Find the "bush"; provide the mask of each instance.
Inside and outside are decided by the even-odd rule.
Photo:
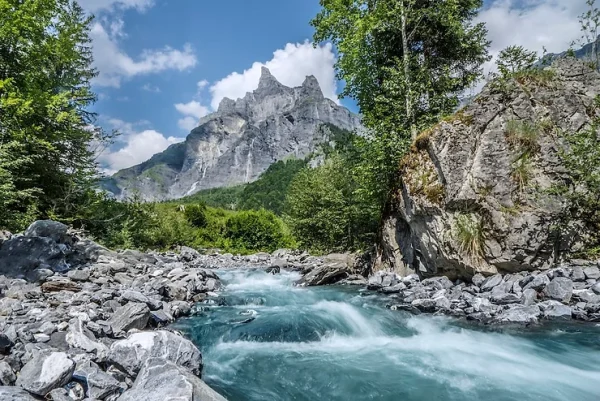
[[[184,214],[188,222],[193,226],[199,228],[205,227],[207,223],[206,210],[206,206],[203,204],[194,204],[190,205],[186,205],[184,210]]]
[[[289,247],[292,243],[290,236],[288,235],[282,222],[271,212],[261,210],[259,211],[244,211],[234,214],[227,219],[225,230],[225,237],[231,239],[234,246],[243,249],[250,249],[267,251],[271,252],[278,248]]]

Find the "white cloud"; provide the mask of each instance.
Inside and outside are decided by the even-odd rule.
[[[120,49],[115,38],[110,36],[99,22],[92,25],[91,34],[93,41],[93,52],[95,67],[99,70],[99,75],[94,81],[95,85],[119,87],[122,79],[140,75],[155,73],[171,69],[182,71],[190,68],[196,65],[197,60],[191,45],[187,44],[180,50],[168,47],[158,50],[144,50],[136,61]]]
[[[202,105],[196,100],[193,100],[185,104],[181,103],[175,104],[175,109],[186,117],[178,120],[178,126],[184,130],[189,131],[197,127],[199,119],[205,116],[210,112],[208,108]]]
[[[161,91],[159,87],[147,83],[142,86],[142,90],[155,93],[160,93]]]
[[[197,84],[198,90],[200,91],[202,90],[209,85],[209,82],[205,79],[200,81]]]
[[[300,86],[307,75],[314,75],[319,82],[325,96],[337,102],[337,83],[333,66],[335,62],[335,57],[331,44],[314,47],[312,43],[306,41],[302,43],[288,43],[284,48],[274,51],[272,60],[262,63],[257,61],[248,69],[241,73],[235,72],[215,83],[210,89],[212,96],[211,107],[216,110],[220,102],[224,97],[235,99],[243,97],[246,93],[255,90],[258,86],[262,66],[266,66],[281,83],[287,86]]]
[[[511,45],[520,45],[530,50],[537,51],[541,58],[543,46],[551,53],[557,53],[567,50],[570,46],[571,42],[580,36],[580,26],[578,22],[578,15],[585,11],[585,0],[497,0],[479,13],[478,21],[485,22],[489,32],[488,37],[492,42],[490,48],[490,53],[495,59],[501,50]],[[486,64],[484,69],[487,73],[493,69],[494,59]]]
[[[186,138],[175,137],[171,136],[167,137],[153,129],[144,129],[140,130],[140,127],[148,126],[148,122],[144,121],[133,124],[116,119],[110,119],[106,123],[123,134],[120,138],[121,148],[117,150],[105,150],[99,155],[98,160],[103,167],[104,172],[108,174],[112,174],[119,170],[133,166],[143,162],[147,160],[155,154],[161,152],[171,145],[182,141]]]
[[[154,2],[153,0],[79,0],[79,4],[86,10],[93,13],[96,13],[103,10],[113,10],[119,8],[121,9],[134,8],[142,11],[152,6]]]

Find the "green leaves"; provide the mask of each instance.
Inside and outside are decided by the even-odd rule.
[[[514,45],[506,48],[500,52],[496,63],[502,78],[507,78],[521,71],[531,68],[537,60],[537,53],[535,52],[526,50],[523,46],[514,46]]]

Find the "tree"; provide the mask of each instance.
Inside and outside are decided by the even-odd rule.
[[[512,45],[506,48],[501,51],[496,62],[499,71],[502,77],[506,77],[531,67],[537,61],[537,56],[536,52],[526,50],[524,47]]]
[[[27,196],[24,203],[10,202],[8,206],[13,213],[22,214],[36,209],[39,217],[53,217],[74,215],[91,189],[96,170],[92,145],[109,139],[103,131],[92,127],[96,116],[87,109],[96,100],[89,83],[96,73],[93,68],[89,33],[91,20],[74,0],[0,0],[0,152],[6,176],[15,192]],[[6,226],[10,223],[1,219],[0,226]]]
[[[586,0],[587,10],[579,16],[579,21],[581,29],[582,35],[578,41],[573,41],[572,46],[576,44],[583,46],[590,45],[588,57],[596,69],[600,66],[600,56],[598,53],[598,38],[600,31],[600,10],[596,6],[596,0]]]
[[[381,187],[392,188],[397,170],[397,163],[418,131],[437,121],[443,115],[453,112],[459,103],[458,96],[481,76],[481,66],[488,58],[485,24],[474,24],[473,20],[483,0],[321,0],[322,11],[310,22],[315,28],[315,42],[330,40],[337,48],[339,55],[336,65],[337,77],[347,83],[341,95],[356,99],[364,118],[364,124],[373,131],[373,149],[380,164],[372,166],[373,181]]]

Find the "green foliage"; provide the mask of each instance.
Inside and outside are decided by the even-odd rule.
[[[95,116],[87,110],[95,99],[90,87],[90,80],[97,74],[91,67],[92,59],[89,33],[91,20],[76,2],[71,0],[0,0],[0,153],[2,157],[3,183],[0,196],[6,209],[1,214],[0,227],[23,228],[29,219],[55,216],[66,217],[74,215],[92,187],[95,169],[93,144],[100,144],[108,138],[100,129],[90,128]]]
[[[596,0],[586,0],[587,10],[579,16],[579,20],[582,36],[577,40],[572,42],[571,46],[578,44],[583,47],[589,44],[589,54],[586,55],[592,64],[592,68],[597,69],[600,65],[600,56],[598,53],[598,39],[600,32],[600,9],[596,5]]]
[[[517,185],[520,193],[524,193],[525,190],[533,177],[533,173],[532,172],[533,168],[530,154],[525,152],[521,154],[513,161],[512,166],[511,176]]]
[[[473,260],[480,259],[483,255],[483,248],[485,240],[485,233],[481,219],[473,214],[461,214],[456,218],[454,226],[453,234],[456,241],[458,241],[460,250],[467,256]]]
[[[538,143],[541,129],[538,125],[525,121],[511,120],[507,122],[506,133],[506,139],[513,149],[517,149],[525,153],[532,155],[539,151],[539,145]]]
[[[236,210],[240,202],[240,199],[244,190],[248,184],[243,185],[238,185],[229,187],[215,188],[203,190],[181,199],[178,201],[185,204],[201,202],[208,206],[230,210]]]
[[[537,53],[535,52],[526,50],[523,46],[514,46],[514,45],[506,48],[501,51],[496,62],[499,71],[502,77],[508,77],[514,74],[531,68],[537,60]]]
[[[205,227],[207,223],[206,209],[206,205],[202,204],[192,204],[184,206],[184,214],[188,222],[193,226],[199,228]]]
[[[299,173],[290,186],[286,204],[287,220],[293,233],[299,240],[302,246],[317,251],[325,252],[329,251],[358,249],[372,242],[377,228],[377,204],[371,199],[365,198],[358,190],[357,180],[353,175],[350,160],[337,153],[331,155],[324,164],[316,168],[306,168]]]
[[[231,240],[234,246],[238,249],[259,249],[271,252],[279,248],[290,247],[293,243],[282,222],[271,212],[263,210],[257,211],[242,211],[232,215],[227,220],[225,228],[225,236]]]
[[[600,118],[597,114],[589,128],[574,132],[565,132],[563,136],[567,145],[560,153],[561,157],[570,177],[570,181],[559,188],[562,195],[566,197],[569,206],[567,214],[564,218],[568,221],[575,219],[582,221],[586,224],[589,235],[584,252],[589,256],[593,256],[600,247],[600,141],[598,134],[600,127]],[[595,102],[596,110],[600,109],[600,97],[597,97]]]

